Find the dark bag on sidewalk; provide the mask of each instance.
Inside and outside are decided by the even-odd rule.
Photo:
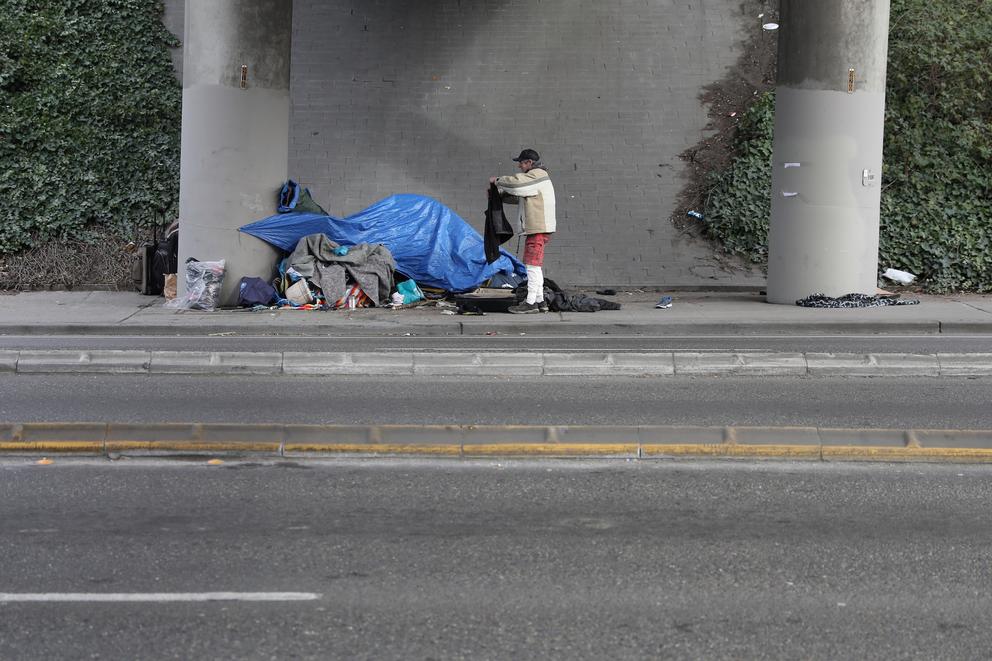
[[[256,277],[243,277],[239,283],[238,305],[244,307],[253,307],[257,305],[262,305],[267,306],[273,303],[277,298],[277,293],[274,287],[260,278]]]

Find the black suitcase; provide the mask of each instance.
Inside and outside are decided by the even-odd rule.
[[[178,230],[173,231],[159,241],[156,229],[153,242],[146,243],[138,248],[135,259],[132,265],[132,278],[137,289],[141,294],[156,296],[163,294],[165,275],[177,273],[178,269]]]
[[[132,279],[137,290],[144,295],[161,295],[163,283],[159,282],[156,291],[154,280],[152,276],[152,266],[156,249],[156,243],[145,243],[138,248],[132,267]]]

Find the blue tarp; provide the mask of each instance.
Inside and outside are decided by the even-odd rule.
[[[257,237],[287,252],[294,250],[299,239],[310,234],[323,233],[339,244],[382,243],[389,249],[397,263],[397,270],[420,284],[455,292],[469,291],[476,288],[497,273],[516,273],[525,277],[526,270],[523,264],[510,253],[501,248],[499,260],[487,265],[482,236],[449,208],[428,197],[410,194],[401,194],[386,198],[358,213],[343,219],[321,214],[300,212],[281,213],[241,227],[240,231]]]

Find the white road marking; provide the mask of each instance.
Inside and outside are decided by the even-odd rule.
[[[298,592],[205,592],[203,593],[0,593],[0,603],[25,602],[197,602],[220,601],[306,601],[319,599],[321,595],[316,593]]]

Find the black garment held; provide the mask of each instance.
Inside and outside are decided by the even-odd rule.
[[[486,261],[490,264],[496,261],[500,255],[499,246],[508,241],[513,236],[514,232],[504,213],[502,200],[495,184],[490,184],[488,195],[488,207],[485,213],[485,225],[484,238]]]

